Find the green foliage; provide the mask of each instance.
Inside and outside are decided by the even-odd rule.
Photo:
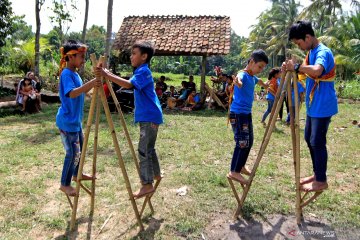
[[[13,26],[13,20],[12,16],[13,14],[11,4],[12,3],[8,0],[1,0],[0,3],[0,48],[4,46],[6,42],[5,39],[8,35],[9,35],[14,31]],[[1,54],[1,50],[0,52]]]

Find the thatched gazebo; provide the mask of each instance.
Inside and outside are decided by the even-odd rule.
[[[132,44],[137,40],[149,40],[153,42],[156,50],[154,55],[161,56],[202,56],[201,94],[204,94],[205,76],[205,68],[207,56],[216,55],[225,55],[229,53],[230,49],[230,36],[231,32],[230,21],[230,17],[224,16],[187,16],[178,15],[174,16],[131,16],[124,18],[123,22],[117,34],[112,49],[117,50],[121,53],[129,54]]]

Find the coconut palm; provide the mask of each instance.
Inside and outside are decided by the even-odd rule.
[[[35,66],[35,38],[33,38],[25,42],[22,42],[18,43],[18,46],[13,48],[14,52],[14,54],[13,58],[16,59],[16,63],[18,64],[19,68],[25,72],[32,70],[34,70]],[[45,51],[51,51],[51,48],[46,38],[40,38],[39,41],[39,47],[40,45],[39,52],[40,54],[44,52]]]

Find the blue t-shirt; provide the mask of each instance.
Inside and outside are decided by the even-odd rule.
[[[310,105],[310,93],[315,83],[315,81],[308,76],[306,79],[306,100],[307,114],[311,117],[329,117],[335,115],[338,111],[338,107],[336,94],[335,89],[335,82],[326,82],[320,81],[314,92],[313,100]],[[320,43],[316,48],[310,50],[309,57],[309,65],[315,65],[319,64],[324,67],[324,71],[322,75],[329,73],[334,66],[334,58],[332,53],[330,49],[324,45]]]
[[[254,96],[255,85],[257,84],[258,80],[257,76],[252,76],[245,72],[241,72],[236,76],[241,80],[243,84],[241,88],[237,87],[239,86],[234,85],[234,92],[232,102],[230,107],[230,111],[235,113],[237,114],[244,113],[242,114],[247,114],[251,113]]]
[[[134,87],[135,109],[134,120],[135,118],[135,123],[140,122],[151,122],[157,124],[163,123],[163,119],[161,106],[158,98],[155,92],[154,85],[154,81],[150,70],[147,64],[143,64],[135,70],[133,75],[130,80],[131,83]]]
[[[269,90],[266,97],[267,100],[274,100],[275,98],[275,97]]]
[[[83,84],[82,80],[77,72],[74,72],[67,68],[62,71],[60,78],[59,89],[59,94],[61,102],[61,106],[59,107],[58,112],[56,116],[56,124],[59,129],[69,132],[79,132],[82,128],[82,122],[83,116],[84,100],[85,94],[83,93],[76,97],[71,99],[69,95],[72,90],[79,87]]]
[[[298,94],[298,102],[300,102],[300,93],[303,93],[305,90],[301,83],[299,82],[297,82]],[[291,87],[291,92],[292,102],[295,107],[294,97],[295,97],[294,93],[294,89],[292,84]]]

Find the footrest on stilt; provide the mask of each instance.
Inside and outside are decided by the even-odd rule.
[[[159,185],[163,177],[162,177],[158,180],[156,180],[154,187],[154,191],[150,193],[145,195],[145,199],[142,206],[141,210],[139,214],[140,214],[141,217],[145,209],[147,202],[149,205],[149,207],[152,215],[154,212],[154,211],[151,201],[150,201],[152,197],[155,193],[156,192]]]
[[[236,179],[233,178],[227,175],[227,178],[232,190],[235,197],[237,201],[238,205],[237,209],[234,214],[234,216],[235,220],[238,216],[241,210],[242,206],[240,198],[235,186],[233,182],[234,181],[239,183],[243,191],[245,191],[246,185],[242,183]]]
[[[301,198],[301,202],[300,207],[302,208],[304,207],[313,201],[322,193],[324,192],[322,191],[316,191],[318,192],[313,192],[314,194],[310,197],[306,199],[307,195],[312,192],[306,192]]]

